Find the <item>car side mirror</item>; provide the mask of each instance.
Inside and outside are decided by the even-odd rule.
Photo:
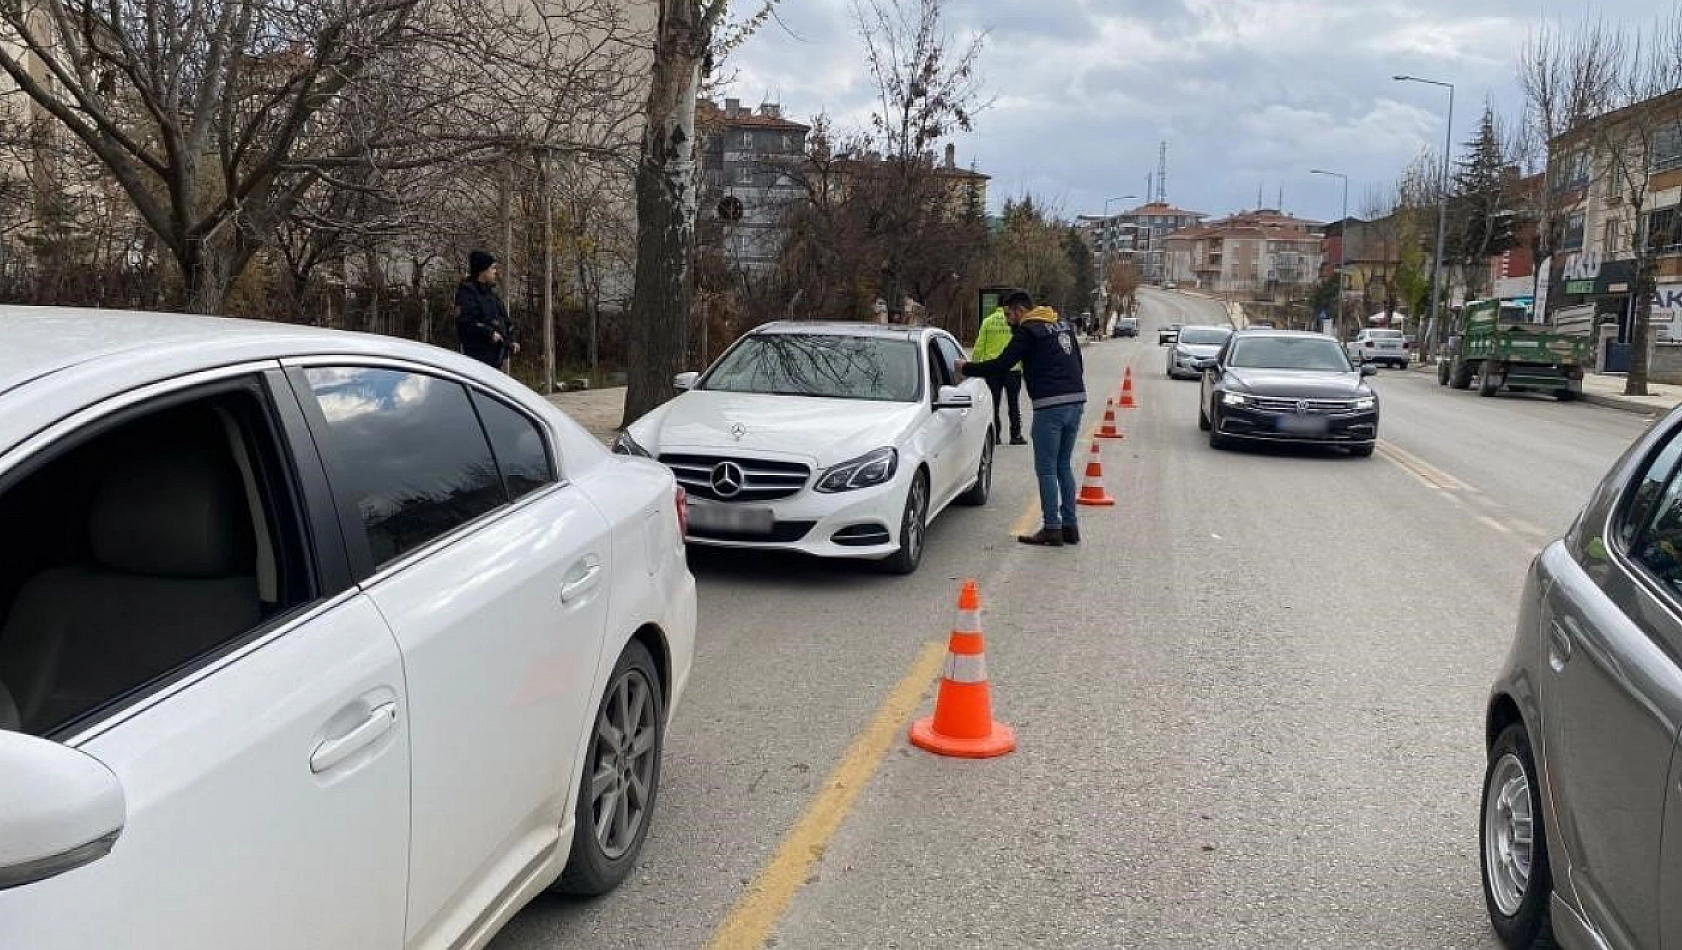
[[[941,386],[938,391],[934,405],[935,410],[966,410],[973,407],[974,401],[970,393],[957,386]]]
[[[84,866],[109,854],[126,822],[126,802],[119,780],[104,764],[75,748],[16,732],[0,731],[0,775],[6,776],[0,792],[0,890],[32,884]]]
[[[1376,365],[1369,363],[1363,363],[1360,367],[1360,374],[1364,377],[1374,376],[1378,374],[1378,369]]]
[[[1202,372],[1214,369],[1218,366],[1218,360],[1213,358],[1200,358],[1192,362],[1192,368]]]
[[[693,389],[698,380],[700,374],[697,372],[685,372],[676,375],[673,379],[673,384],[674,388],[685,391]]]

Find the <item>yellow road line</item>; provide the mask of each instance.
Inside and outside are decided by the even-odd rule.
[[[1379,453],[1429,486],[1444,491],[1469,491],[1469,486],[1435,466],[1389,442],[1381,441],[1377,444]]]
[[[856,738],[827,778],[824,787],[794,827],[788,832],[774,857],[761,869],[707,943],[706,950],[759,950],[769,938],[792,899],[805,882],[813,865],[820,859],[859,795],[939,674],[945,657],[946,644],[932,641],[926,645],[910,669],[883,701],[869,725]]]

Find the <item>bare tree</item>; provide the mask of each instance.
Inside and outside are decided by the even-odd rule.
[[[342,173],[349,168],[418,168],[533,139],[530,114],[551,115],[547,97],[511,119],[498,97],[579,78],[558,73],[548,55],[619,33],[620,14],[611,0],[562,0],[528,8],[491,0],[169,0],[117,0],[102,6],[78,0],[40,0],[0,8],[0,23],[18,44],[0,47],[0,69],[100,162],[175,263],[180,281],[176,304],[218,313],[231,285],[283,219],[322,183],[355,187]]]
[[[1543,231],[1550,250],[1564,245],[1564,209],[1581,200],[1599,197],[1607,212],[1606,251],[1629,261],[1631,313],[1628,337],[1632,352],[1625,394],[1646,395],[1651,303],[1656,281],[1656,256],[1682,240],[1673,224],[1675,213],[1663,217],[1651,209],[1656,175],[1682,166],[1682,9],[1676,9],[1645,33],[1590,23],[1565,40],[1546,32],[1534,39],[1521,62],[1521,81],[1534,114],[1543,121],[1551,152]]]

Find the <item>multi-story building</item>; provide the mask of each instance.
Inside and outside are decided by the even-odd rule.
[[[1670,345],[1682,341],[1682,89],[1585,121],[1549,144],[1548,201],[1555,213],[1557,245],[1545,266],[1545,318],[1559,329],[1598,333],[1604,327],[1608,345],[1602,348],[1609,370],[1626,367],[1635,311],[1636,247],[1644,247],[1656,285],[1650,312],[1652,337],[1660,346],[1652,365],[1654,379],[1682,380],[1682,346]]]
[[[1173,232],[1196,226],[1207,217],[1205,213],[1178,208],[1164,201],[1154,201],[1130,210],[1110,215],[1082,215],[1077,220],[1077,228],[1101,263],[1106,260],[1122,260],[1132,262],[1143,280],[1160,283],[1164,278],[1165,239]]]
[[[803,186],[789,171],[804,159],[809,126],[784,118],[778,103],[764,103],[756,110],[744,106],[734,98],[722,103],[700,102],[696,124],[701,136],[701,213],[717,221],[716,238],[722,243],[726,260],[733,267],[757,273],[774,268],[782,248],[783,216],[791,203],[806,198]]]
[[[1258,209],[1175,232],[1165,237],[1165,279],[1222,294],[1244,295],[1257,299],[1272,298],[1316,282],[1322,264],[1322,223],[1291,216],[1275,209]]]

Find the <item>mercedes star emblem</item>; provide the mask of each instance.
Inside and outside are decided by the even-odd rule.
[[[738,422],[732,425],[729,431],[735,440],[740,441],[744,436],[747,430],[742,424]]]
[[[732,498],[741,492],[745,482],[745,474],[741,466],[734,462],[725,461],[717,464],[712,471],[710,483],[715,495],[722,499]]]

